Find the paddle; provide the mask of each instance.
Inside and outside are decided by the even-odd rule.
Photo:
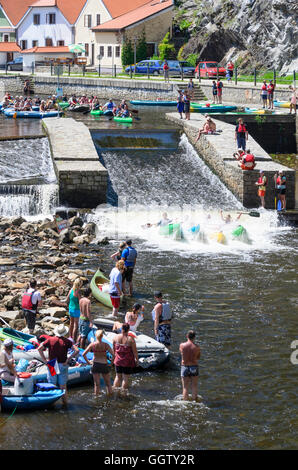
[[[277,207],[277,211],[281,211],[282,209],[282,205],[281,200],[278,200]]]
[[[256,211],[245,212],[241,211],[242,212],[236,212],[239,213],[246,214],[252,217],[260,217],[260,213]]]

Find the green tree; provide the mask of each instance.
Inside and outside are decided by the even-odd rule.
[[[121,56],[122,66],[125,67],[133,63],[134,61],[134,54],[133,47],[130,39],[124,41],[122,48]]]
[[[158,47],[159,49],[159,55],[161,60],[175,59],[176,57],[176,51],[174,45],[170,43],[169,32],[165,35],[165,36],[161,42]]]
[[[147,58],[147,45],[146,40],[145,29],[143,29],[143,31],[137,42],[136,47],[136,58],[137,62],[138,62]]]

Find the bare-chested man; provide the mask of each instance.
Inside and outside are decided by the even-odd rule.
[[[183,400],[187,401],[189,398],[188,390],[191,387],[192,400],[196,401],[198,393],[198,375],[199,377],[198,361],[200,357],[200,347],[196,344],[194,342],[196,334],[192,329],[187,334],[187,340],[185,343],[181,343],[179,348],[181,355],[181,375],[183,391]]]

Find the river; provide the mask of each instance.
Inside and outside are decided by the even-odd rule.
[[[69,391],[69,407],[65,410],[58,403],[54,409],[30,414],[14,414],[0,429],[0,449],[122,449],[126,450],[151,449],[297,449],[297,366],[290,362],[291,342],[297,339],[297,229],[277,226],[275,213],[262,210],[260,219],[244,215],[240,219],[248,232],[251,244],[233,240],[231,235],[232,227],[224,224],[220,217],[220,209],[230,213],[235,221],[242,206],[200,160],[184,136],[178,136],[177,149],[158,151],[146,150],[104,151],[100,157],[110,172],[109,203],[93,211],[88,217],[97,222],[100,236],[107,235],[112,241],[104,250],[103,267],[108,273],[112,266],[109,256],[128,235],[139,253],[134,280],[135,296],[128,301],[127,308],[135,301],[145,304],[145,320],[140,329],[152,336],[151,310],[154,305],[153,292],[160,289],[174,310],[172,356],[165,370],[133,375],[130,396],[94,399],[91,384],[74,388]],[[196,329],[201,350],[199,392],[202,397],[202,403],[185,403],[181,401],[178,348],[189,329]],[[206,236],[203,240],[194,239],[189,231],[185,240],[164,239],[153,229],[143,229],[142,224],[157,222],[164,211],[173,219],[199,223]],[[171,128],[162,118],[161,113],[156,121],[150,109],[149,115],[133,125],[132,129]],[[92,121],[90,116],[82,119],[92,128],[117,128],[113,122]],[[221,245],[212,238],[212,233],[222,229],[227,237],[227,245]],[[108,309],[93,303],[94,314],[108,314]],[[81,266],[95,269],[98,262],[94,259]]]

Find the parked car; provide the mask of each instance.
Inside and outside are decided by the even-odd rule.
[[[195,77],[199,79],[199,68],[200,70],[200,76],[208,78],[208,77],[212,78],[217,76],[217,66],[218,68],[218,75],[221,76],[226,76],[226,69],[222,67],[219,66],[217,62],[213,61],[202,61],[204,62],[199,62],[195,69]]]
[[[23,69],[23,57],[19,57],[13,60],[14,61],[7,62],[7,69],[10,70],[15,70],[22,71]]]
[[[148,74],[148,65],[149,67],[149,74],[158,75],[163,75],[163,69],[164,61],[158,60],[144,60],[134,65],[126,67],[125,72],[128,73],[132,70],[133,74],[135,69],[137,74]],[[169,76],[181,76],[181,71],[183,68],[183,74],[186,76],[194,76],[195,70],[196,69],[185,61],[169,60],[167,61],[169,68]]]
[[[144,60],[139,62],[135,65],[132,65],[125,68],[125,73],[129,73],[131,69],[133,73],[142,74],[147,74],[148,72],[148,65],[149,67],[149,73],[154,75],[158,75],[163,73],[163,71],[162,67],[163,61],[159,60]]]

